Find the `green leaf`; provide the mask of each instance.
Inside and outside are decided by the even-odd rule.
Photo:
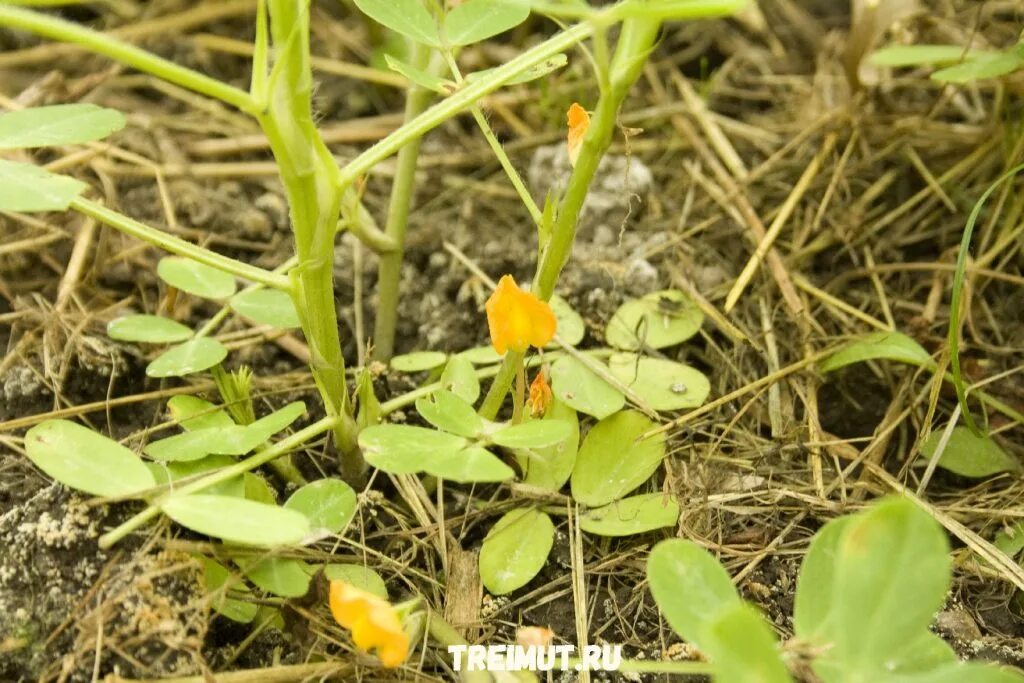
[[[1007,529],[1002,531],[997,535],[993,541],[993,545],[1002,552],[1012,558],[1020,554],[1024,547],[1024,522],[1020,522]]]
[[[67,104],[32,108],[0,114],[0,149],[20,149],[84,143],[101,139],[125,126],[126,122],[124,115],[117,111],[90,104]]]
[[[446,362],[447,358],[446,354],[435,351],[419,351],[392,357],[390,363],[391,367],[396,371],[409,373],[420,372],[433,369],[442,365]]]
[[[526,83],[544,77],[555,71],[564,67],[568,62],[568,57],[563,53],[559,53],[524,71],[506,82],[505,86]],[[495,68],[481,70],[467,74],[464,80],[471,82],[491,74]],[[554,296],[550,302],[554,308]]]
[[[991,53],[982,53],[978,51],[968,52],[963,46],[953,45],[940,45],[918,44],[920,45],[889,46],[878,50],[871,54],[868,60],[870,64],[877,66],[904,67],[939,64],[950,64],[958,62],[965,57],[972,58]]]
[[[435,20],[425,8],[420,0],[354,0],[357,7],[365,14],[375,21],[409,38],[415,42],[437,47],[441,45]]]
[[[160,259],[157,270],[158,276],[168,284],[180,290],[203,298],[220,300],[230,298],[236,292],[236,282],[234,276],[212,267],[184,257],[176,256],[170,256]]]
[[[247,453],[262,442],[254,439],[247,426],[233,425],[223,427],[214,427],[189,431],[169,437],[151,442],[144,447],[144,452],[153,459],[162,461],[185,462],[199,460],[211,454],[239,456]]]
[[[925,630],[914,640],[907,643],[898,659],[889,663],[890,670],[895,673],[910,674],[921,672],[929,672],[946,665],[959,662],[959,658],[956,652],[938,634]]]
[[[587,510],[579,519],[580,528],[586,532],[602,536],[625,536],[643,533],[665,527],[674,527],[677,523],[680,511],[678,500],[673,496],[668,496],[663,493],[653,493],[628,497],[604,506]]]
[[[1003,76],[1024,68],[1024,58],[1013,52],[1006,52],[980,56],[972,55],[961,63],[935,72],[930,77],[935,81],[961,84]]]
[[[193,330],[175,321],[160,316],[139,314],[124,316],[110,321],[107,326],[107,333],[110,338],[121,341],[151,343],[158,344],[179,342],[192,338]]]
[[[325,529],[334,535],[343,531],[355,514],[357,503],[356,494],[350,486],[339,479],[326,478],[309,483],[295,491],[284,504],[285,508],[295,510],[306,516],[314,529]]]
[[[808,640],[812,646],[827,648],[815,664],[815,670],[844,672],[861,680],[873,680],[887,673],[906,656],[906,643],[918,640],[926,632],[935,612],[942,606],[950,583],[951,567],[948,542],[945,533],[933,518],[908,499],[888,498],[838,525],[827,525],[823,532],[830,531],[823,542],[817,537],[812,542],[798,582],[794,615],[797,637]]]
[[[547,514],[532,508],[519,508],[506,513],[489,531],[481,547],[479,557],[479,568],[482,581],[487,590],[494,595],[504,595],[524,586],[540,572],[546,561],[554,541],[554,526]]]
[[[47,475],[67,486],[96,496],[109,497],[129,496],[153,487],[157,484],[148,468],[135,453],[115,441],[76,423],[65,420],[47,420],[31,428],[26,434],[24,443],[27,457]]]
[[[449,390],[470,404],[475,403],[480,393],[480,383],[472,363],[466,358],[462,356],[454,356],[449,359],[440,377],[441,388]]]
[[[68,209],[70,202],[84,191],[88,185],[76,179],[51,173],[32,164],[14,162],[0,159],[0,211],[23,212],[64,211]]]
[[[455,89],[455,84],[450,81],[443,79],[411,65],[385,53],[384,58],[387,65],[390,69],[404,76],[411,82],[425,89],[442,94],[450,94]]]
[[[254,422],[246,427],[258,444],[267,441],[274,435],[286,429],[306,412],[304,401],[294,401]]]
[[[324,575],[329,580],[342,581],[386,600],[388,596],[386,584],[379,574],[370,568],[354,564],[329,564],[324,567]]]
[[[555,361],[551,369],[552,391],[556,398],[577,411],[602,419],[622,409],[625,404],[625,396],[591,370],[579,360],[569,355]],[[599,361],[592,361],[599,365]]]
[[[426,421],[441,430],[467,438],[475,438],[485,430],[485,422],[476,412],[471,405],[451,391],[439,390],[427,397],[416,399],[416,409]]]
[[[859,362],[882,359],[917,365],[923,365],[931,362],[931,358],[927,351],[911,338],[899,332],[880,331],[855,338],[821,362],[820,367],[821,372],[829,372]]]
[[[444,21],[445,36],[450,45],[459,46],[474,44],[515,27],[527,19],[531,10],[527,2],[512,0],[467,0],[448,12]]]
[[[1024,677],[1017,670],[1002,668],[995,664],[976,662],[954,662],[933,670],[912,675],[896,676],[884,679],[886,683],[1022,683]]]
[[[462,352],[458,355],[476,365],[488,365],[497,363],[502,361],[503,357],[496,352],[492,346],[487,346],[475,347]]]
[[[162,485],[210,473],[236,464],[235,460],[228,456],[220,455],[211,455],[200,459],[186,462],[154,463],[146,463],[157,483]],[[245,484],[242,476],[237,476],[204,489],[204,493],[241,497],[245,496]]]
[[[554,294],[550,299],[549,304],[557,320],[557,334],[564,343],[575,346],[581,342],[585,335],[585,325],[581,316],[561,297]],[[553,343],[548,346],[558,346]]]
[[[966,426],[956,426],[953,430],[937,465],[960,476],[971,478],[985,478],[1003,472],[1016,472],[1022,469],[1017,459],[1006,453],[990,436],[976,435]],[[936,452],[943,435],[943,429],[932,432],[921,445],[921,459],[930,460]]]
[[[424,471],[425,462],[440,456],[460,451],[468,445],[467,440],[461,437],[425,428],[405,425],[385,424],[370,427],[359,433],[358,442],[367,463],[384,471],[395,474],[409,474]]]
[[[571,479],[572,497],[579,503],[593,507],[605,505],[621,498],[645,482],[659,467],[665,455],[664,435],[660,434],[640,441],[639,437],[657,425],[640,413],[632,411],[621,411],[597,423],[586,436],[579,450]]]
[[[259,607],[255,602],[249,602],[229,597],[229,591],[246,595],[252,594],[250,590],[239,578],[234,576],[227,568],[213,560],[199,556],[199,560],[203,567],[203,582],[207,593],[215,596],[211,604],[212,608],[218,613],[234,621],[245,624],[252,622],[256,615]]]
[[[555,398],[543,419],[564,421],[570,423],[571,431],[569,438],[553,446],[544,448],[524,449],[517,450],[515,454],[519,465],[524,474],[523,480],[526,484],[551,491],[558,491],[568,481],[575,463],[580,439],[578,418],[575,410]]]
[[[207,337],[197,337],[165,351],[147,366],[146,371],[147,376],[158,378],[183,376],[204,371],[222,362],[227,355],[227,349],[217,340]]]
[[[183,429],[191,431],[210,428],[223,428],[233,426],[234,423],[228,413],[210,402],[195,396],[187,395],[177,395],[168,400],[167,405],[172,418],[180,423]]]
[[[714,680],[731,683],[792,683],[792,679],[781,657],[776,635],[756,609],[748,604],[734,604],[717,614],[715,618],[704,626],[701,635],[701,649],[714,666]]]
[[[673,630],[685,640],[703,650],[709,639],[705,637],[707,628],[723,615],[743,604],[727,572],[712,555],[692,542],[680,539],[672,539],[658,543],[650,553],[647,565],[647,575],[650,590],[658,607]]]
[[[194,531],[230,542],[265,547],[297,544],[310,534],[310,524],[305,515],[293,510],[223,495],[197,494],[188,495],[174,494],[159,501],[160,509],[176,522]]]
[[[252,501],[272,505],[277,505],[277,498],[273,490],[265,479],[261,476],[252,472],[246,472],[243,476],[243,493],[245,498]]]
[[[572,437],[573,427],[572,422],[553,419],[549,420],[532,420],[515,425],[506,426],[493,433],[490,437],[491,441],[500,446],[513,449],[529,449],[549,447],[554,446]]]
[[[642,298],[628,301],[621,305],[607,325],[605,335],[608,344],[621,350],[636,351],[642,346],[657,349],[676,345],[694,336],[700,329],[705,315],[684,292],[677,290],[664,290],[646,295]]]
[[[271,594],[287,598],[296,598],[304,596],[308,593],[311,580],[311,572],[308,564],[300,560],[288,558],[269,557],[271,558],[239,560],[237,562],[245,575],[254,585]]]
[[[293,302],[288,294],[282,291],[273,289],[254,289],[240,292],[232,297],[229,302],[232,309],[237,313],[256,322],[280,329],[298,328],[301,324]]]
[[[710,382],[704,374],[688,365],[664,359],[644,357],[629,353],[618,353],[609,358],[609,367],[613,375],[626,386],[634,392],[652,409],[658,411],[666,411],[697,407],[703,404],[710,392]]]
[[[459,451],[438,454],[424,463],[423,471],[438,477],[460,483],[480,483],[504,481],[515,476],[514,471],[494,454],[479,446],[470,446]]]
[[[680,20],[721,17],[738,12],[750,4],[749,0],[628,0],[622,4],[618,14],[619,18],[672,19]]]

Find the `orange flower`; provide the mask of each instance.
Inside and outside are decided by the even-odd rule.
[[[533,626],[518,628],[516,636],[517,644],[524,648],[533,647],[545,648],[552,645],[555,633],[549,628]]]
[[[329,603],[332,614],[339,625],[351,631],[354,644],[360,649],[367,652],[372,648],[376,648],[378,658],[385,667],[392,668],[399,666],[406,659],[409,649],[409,640],[402,627],[401,621],[395,609],[385,600],[342,581],[335,580],[330,583]]]
[[[508,349],[523,353],[530,345],[540,348],[550,342],[555,333],[556,319],[549,305],[532,294],[520,289],[511,275],[503,275],[496,289],[487,301],[485,306],[492,344],[497,353],[504,354]]]
[[[574,102],[570,107],[567,113],[569,131],[568,132],[567,141],[568,155],[571,164],[574,168],[579,155],[583,140],[589,127],[590,121],[589,113],[579,104]]]
[[[530,386],[528,403],[530,407],[532,417],[536,418],[543,417],[550,406],[552,399],[552,391],[547,381],[547,372],[543,367],[537,374]]]

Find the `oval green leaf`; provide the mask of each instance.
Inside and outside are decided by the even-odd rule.
[[[194,531],[230,542],[263,547],[270,547],[297,544],[310,534],[311,528],[307,517],[297,511],[229,496],[204,494],[182,495],[178,494],[169,496],[159,502],[160,509],[177,523]]]
[[[602,536],[626,536],[648,532],[656,529],[675,526],[678,520],[680,509],[678,501],[674,496],[668,496],[663,493],[653,493],[624,498],[603,507],[588,509],[580,518],[580,528],[586,532]]]
[[[160,316],[140,314],[120,317],[109,322],[107,326],[107,333],[110,338],[120,341],[150,343],[157,344],[181,342],[193,337],[193,331],[180,323]]]
[[[931,75],[932,80],[940,82],[961,84],[1003,76],[1024,68],[1024,58],[1012,51],[981,56],[973,55],[961,63],[937,71]]]
[[[703,636],[706,628],[722,614],[741,605],[741,600],[727,572],[712,555],[692,542],[680,539],[672,539],[658,543],[648,557],[647,573],[650,590],[658,607],[673,630],[685,640],[703,650],[707,641]]]
[[[271,594],[286,598],[298,598],[307,594],[312,577],[309,565],[303,561],[291,558],[270,557],[263,559],[237,561],[240,567],[245,575],[254,585]]]
[[[168,349],[150,363],[146,369],[146,375],[157,378],[178,377],[204,371],[222,362],[227,355],[227,349],[217,340],[207,337],[198,337]]]
[[[391,367],[396,371],[409,373],[427,371],[439,367],[444,364],[447,359],[446,354],[435,351],[419,351],[392,357],[390,363]]]
[[[502,361],[503,356],[498,354],[491,345],[486,346],[474,347],[460,353],[458,355],[468,360],[475,365],[488,365],[497,363]]]
[[[450,45],[461,46],[476,43],[513,28],[526,20],[530,12],[529,3],[515,0],[467,0],[449,10],[444,21],[445,37]]]
[[[569,479],[575,463],[579,445],[579,422],[575,410],[555,398],[543,419],[564,421],[570,423],[571,433],[568,439],[546,448],[522,449],[516,451],[517,462],[524,473],[523,482],[529,485],[551,491],[559,491]]]
[[[593,507],[606,505],[624,496],[645,482],[659,467],[665,455],[665,446],[663,433],[640,441],[640,436],[657,426],[651,420],[636,411],[621,411],[601,421],[590,430],[580,448],[571,478],[572,497],[579,503]]]
[[[851,341],[824,360],[820,365],[821,372],[829,372],[859,362],[882,359],[917,365],[923,365],[931,362],[931,358],[927,351],[913,339],[899,332],[880,331],[862,336]]]
[[[480,393],[480,384],[475,369],[470,361],[462,356],[453,356],[448,361],[440,377],[441,387],[452,392],[470,404],[475,403]]]
[[[305,485],[293,493],[284,504],[285,508],[298,511],[307,517],[313,529],[324,529],[333,534],[341,533],[355,514],[357,503],[356,494],[350,486],[339,479],[325,478]]]
[[[622,409],[625,404],[625,398],[623,394],[596,374],[575,357],[565,356],[555,361],[551,368],[552,391],[556,398],[574,409],[592,416],[598,419],[602,419]]]
[[[416,42],[435,47],[441,47],[436,21],[419,0],[354,0],[357,7],[370,18],[392,30],[405,36]]]
[[[146,463],[158,484],[172,484],[178,481],[192,478],[234,465],[236,461],[231,457],[222,455],[211,455],[197,460],[180,462],[158,463]],[[242,476],[237,476],[204,489],[205,493],[241,497],[245,496],[245,484]]]
[[[701,649],[714,666],[713,680],[733,683],[792,683],[792,679],[781,656],[777,636],[761,615],[753,606],[746,604],[735,604],[720,612],[714,620],[704,626],[701,636]]]
[[[458,451],[439,453],[433,455],[423,463],[422,470],[431,475],[459,483],[484,483],[504,481],[516,476],[513,470],[492,453],[481,447],[469,446]]]
[[[482,582],[489,592],[495,595],[504,595],[524,586],[540,572],[546,561],[554,541],[554,526],[547,514],[532,508],[521,508],[506,513],[487,534],[480,551],[479,566]]]
[[[553,419],[547,420],[531,420],[520,424],[506,426],[493,433],[490,438],[494,443],[503,447],[514,449],[530,449],[554,446],[568,439],[572,435],[573,427],[571,422]]]
[[[30,460],[50,477],[70,487],[96,496],[109,497],[130,496],[155,486],[156,482],[149,469],[135,453],[118,443],[79,424],[65,420],[47,420],[31,428],[25,436],[25,451]]]
[[[388,599],[388,591],[384,581],[377,572],[370,568],[354,564],[329,564],[324,567],[324,575],[329,580],[343,581],[360,589],[384,599]]]
[[[37,107],[0,114],[0,149],[21,149],[84,143],[101,139],[125,126],[127,120],[119,111],[90,104],[80,103]]]
[[[416,408],[420,415],[429,423],[441,430],[467,438],[475,438],[484,431],[485,423],[470,404],[450,391],[439,390],[427,397],[416,399]]]
[[[0,159],[0,211],[23,212],[64,211],[68,209],[70,202],[84,191],[88,185],[76,179],[51,173],[32,164],[22,163]]]
[[[234,276],[212,267],[184,257],[176,256],[169,256],[161,259],[157,269],[158,276],[168,284],[180,290],[203,298],[214,299],[227,299],[236,292],[236,282]]]
[[[657,349],[676,345],[694,336],[700,329],[704,316],[699,307],[684,292],[677,290],[664,290],[646,295],[642,298],[625,302],[616,312],[606,327],[605,336],[608,344],[621,350],[634,351],[644,347]]]
[[[237,313],[258,323],[268,325],[277,329],[287,329],[300,327],[301,323],[293,302],[288,294],[282,291],[273,289],[253,289],[240,292],[230,299],[230,306]]]
[[[226,428],[235,424],[227,412],[210,402],[195,396],[182,394],[175,396],[168,400],[167,406],[172,418],[177,421],[183,429],[190,431],[211,428]]]
[[[1017,459],[1005,452],[994,440],[987,436],[974,434],[967,426],[956,426],[953,430],[937,464],[942,468],[964,477],[973,478],[985,478],[1004,472],[1016,472],[1021,470],[1021,466]],[[930,460],[935,454],[943,435],[943,429],[932,432],[921,446],[921,459]]]
[[[710,392],[710,382],[704,374],[688,365],[664,359],[644,357],[629,353],[618,353],[609,358],[609,368],[615,377],[640,397],[649,408],[658,411],[667,411],[698,407],[703,404]]]
[[[464,438],[430,429],[405,425],[386,424],[369,427],[360,432],[358,442],[367,463],[387,472],[397,474],[407,474],[423,471],[426,461],[460,451],[468,444]]]

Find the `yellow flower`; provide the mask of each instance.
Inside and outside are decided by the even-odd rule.
[[[586,110],[579,104],[574,102],[570,107],[567,113],[569,131],[567,138],[567,146],[570,163],[574,168],[578,157],[583,141],[589,127],[590,121],[590,117]]]
[[[547,372],[543,367],[537,374],[530,386],[528,403],[530,407],[532,417],[536,418],[543,417],[550,406],[553,397],[551,389],[547,381]]]
[[[330,586],[329,603],[332,614],[339,625],[351,631],[354,644],[360,649],[367,652],[376,647],[377,656],[385,667],[392,668],[399,666],[406,659],[409,649],[409,640],[402,627],[401,621],[395,609],[385,600],[342,581],[331,581]]]
[[[549,305],[532,294],[520,289],[511,275],[504,275],[500,280],[496,289],[485,305],[492,344],[497,353],[505,354],[508,349],[523,353],[530,345],[540,348],[550,342],[555,333],[556,319]]]

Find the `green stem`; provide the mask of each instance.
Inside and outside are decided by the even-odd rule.
[[[170,252],[193,260],[234,275],[242,279],[287,292],[291,291],[291,284],[287,276],[244,263],[198,246],[135,220],[92,201],[77,196],[70,202],[69,207],[104,224]]]
[[[0,25],[27,31],[63,42],[76,44],[138,70],[199,93],[222,101],[250,114],[258,113],[258,104],[247,92],[159,57],[116,38],[49,15],[0,3]]]
[[[410,209],[415,192],[415,176],[422,137],[414,137],[398,153],[397,166],[391,192],[385,233],[395,246],[393,250],[380,255],[378,270],[378,296],[373,343],[373,359],[387,362],[393,354],[400,294],[401,269],[404,257],[404,246]],[[407,92],[404,115],[406,123],[412,121],[425,111],[434,97],[431,91],[412,84]],[[412,65],[419,70],[429,70],[432,55],[429,47],[414,42],[412,46]]]
[[[640,74],[647,55],[653,47],[660,25],[657,19],[626,19],[623,25],[607,79],[608,86],[602,91],[565,193],[559,204],[551,236],[541,256],[532,291],[545,302],[552,296],[561,272],[570,255],[575,237],[579,216],[600,162],[612,139],[617,121],[618,110],[633,83]],[[493,419],[512,384],[517,367],[521,362],[508,353],[505,358],[501,369],[490,388],[479,413],[487,419]]]
[[[336,427],[337,417],[327,416],[265,449],[235,464],[216,471],[204,477],[173,491],[170,495],[186,495],[195,493],[253,470],[303,445],[317,436]],[[160,512],[159,499],[148,507],[109,532],[100,537],[99,546],[104,549],[108,548],[155,517]]]

